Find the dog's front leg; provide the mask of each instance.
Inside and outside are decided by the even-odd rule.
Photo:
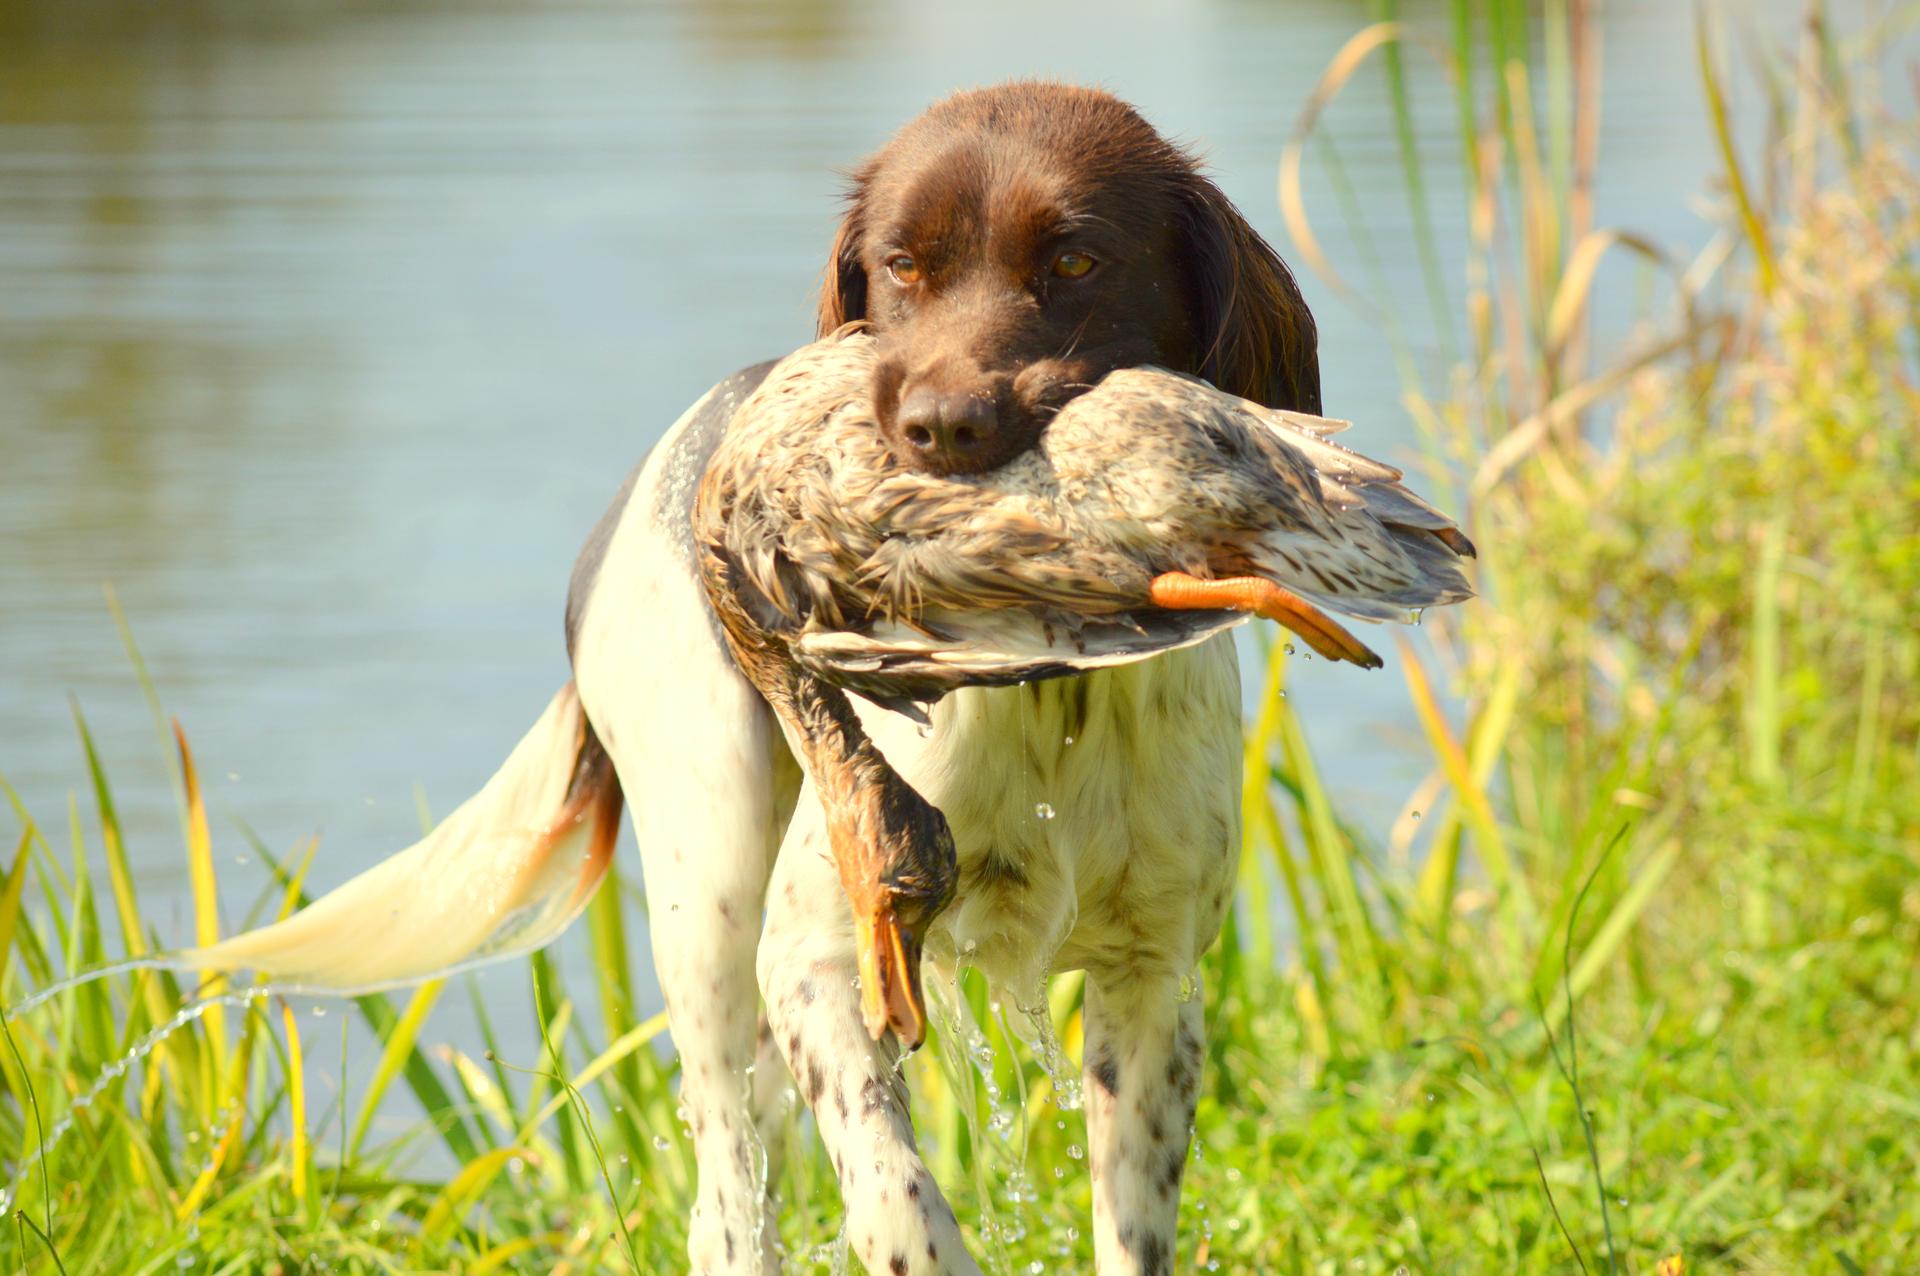
[[[878,1044],[871,1040],[862,1020],[855,936],[848,904],[832,860],[819,801],[810,784],[802,792],[768,891],[766,922],[759,949],[760,986],[775,1038],[814,1117],[839,1179],[850,1245],[869,1271],[892,1276],[977,1273],[979,1269],[964,1248],[955,1215],[917,1151],[909,1111],[908,1089],[898,1069],[898,1049],[891,1035]]]
[[[1102,980],[1090,973],[1086,988],[1084,1092],[1093,1192],[1095,1256],[1100,1276],[1161,1276],[1173,1269],[1180,1192],[1201,1071],[1205,1025],[1198,996],[1181,997],[1176,980],[1130,976]]]

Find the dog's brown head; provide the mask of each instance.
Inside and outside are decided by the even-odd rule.
[[[1104,92],[1050,83],[1020,82],[954,95],[929,109],[854,172],[849,209],[833,246],[818,317],[822,334],[853,320],[868,320],[880,343],[873,401],[890,446],[906,464],[935,473],[977,472],[1000,465],[1033,445],[1053,412],[1115,368],[1151,363],[1206,377],[1222,389],[1272,406],[1318,413],[1319,385],[1314,322],[1287,267],[1184,151],[1165,140],[1128,105]]]

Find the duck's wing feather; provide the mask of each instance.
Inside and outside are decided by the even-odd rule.
[[[794,658],[809,672],[885,706],[922,720],[920,707],[964,686],[1004,686],[1114,667],[1198,644],[1249,620],[1247,613],[1219,611],[1144,611],[1094,621],[1022,608],[980,612],[925,614],[916,627],[882,621],[867,631],[817,630],[798,635],[789,646]]]

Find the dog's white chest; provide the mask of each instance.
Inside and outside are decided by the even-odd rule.
[[[955,836],[961,869],[959,893],[928,941],[931,956],[981,966],[994,981],[1024,994],[1051,970],[1081,968],[1185,974],[1217,930],[1230,894],[1239,840],[1239,678],[1231,638],[1225,637],[1123,668],[1011,688],[962,690],[935,706],[931,729],[919,728],[898,715],[863,706],[865,726],[896,769],[946,814]]]

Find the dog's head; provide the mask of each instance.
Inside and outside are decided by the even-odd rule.
[[[1033,445],[1053,412],[1115,368],[1151,363],[1206,377],[1224,390],[1276,407],[1318,412],[1319,388],[1314,322],[1287,267],[1184,151],[1165,140],[1129,106],[1105,92],[1050,83],[1018,82],[948,97],[915,120],[853,174],[850,204],[832,250],[818,315],[823,335],[852,320],[867,320],[880,343],[873,395],[878,419],[894,453],[914,468],[937,473],[977,472],[998,466]]]

